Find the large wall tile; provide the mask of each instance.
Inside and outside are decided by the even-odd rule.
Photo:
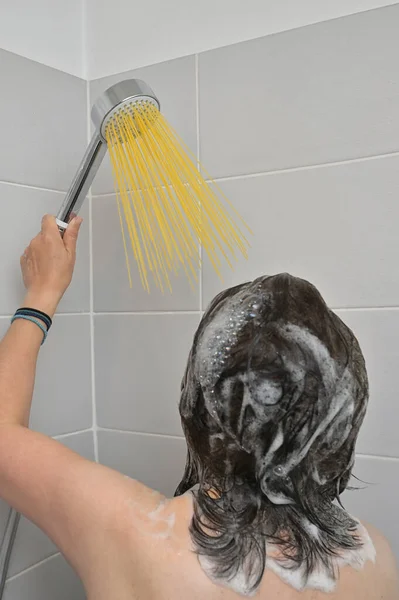
[[[196,155],[197,138],[196,129],[196,95],[195,72],[195,60],[193,55],[139,69],[125,72],[92,81],[90,85],[90,96],[92,105],[99,95],[109,87],[114,84],[125,79],[136,78],[144,80],[153,90],[160,101],[162,112],[192,152]],[[107,155],[93,185],[93,194],[102,194],[115,191],[108,157]]]
[[[50,435],[56,435],[86,429],[92,426],[91,370],[90,321],[89,316],[73,315],[56,317],[48,339],[40,351],[30,425],[34,429]],[[0,336],[4,335],[9,325],[8,319],[0,319]]]
[[[2,262],[0,296],[0,315],[12,315],[23,300],[24,292],[19,263],[20,256],[33,237],[40,231],[41,219],[45,213],[56,214],[63,199],[63,195],[47,191],[0,183],[0,204],[2,216],[2,233],[0,237],[0,254]],[[79,312],[89,310],[90,302],[89,275],[89,237],[88,206],[86,205],[81,212],[85,222],[82,226],[78,244],[77,261],[73,281],[60,304],[59,312]]]
[[[55,439],[73,451],[87,459],[91,461],[95,461],[94,444],[94,435],[93,431],[83,431],[85,432],[68,435],[64,435],[60,437],[55,436]]]
[[[130,266],[133,284],[133,289],[130,288],[117,206],[115,197],[106,196],[93,198],[93,266],[94,308],[95,312],[130,311],[176,311],[199,310],[200,305],[198,284],[191,285],[182,267],[178,276],[171,274],[170,279],[172,287],[172,294],[167,289],[162,293],[155,285],[152,275],[149,275],[150,293],[146,292],[142,285],[134,257],[128,241]]]
[[[399,6],[330,21],[200,54],[200,136],[201,160],[213,177],[261,172],[380,154],[399,150],[399,77],[397,65],[397,37]]]
[[[383,310],[349,311],[336,311],[342,319],[355,333],[365,357],[370,383],[370,400],[367,414],[358,440],[357,451],[361,453],[399,457],[399,451],[397,427],[399,420],[399,410],[397,400],[397,382],[396,378],[399,361],[398,341],[399,337],[399,310]]]
[[[4,500],[0,499],[0,540],[2,540],[5,532],[10,514],[10,508],[9,506]]]
[[[8,574],[9,578],[32,566],[57,552],[57,548],[49,538],[35,525],[25,517],[21,517],[14,544]],[[94,460],[94,453],[93,432],[85,432],[83,433],[64,437],[59,440],[60,442],[79,454],[90,460]]]
[[[33,429],[37,429],[47,434],[54,435],[86,429],[92,426],[91,358],[90,333],[90,318],[86,316],[73,315],[56,317],[53,327],[39,357],[38,370],[30,424]]]
[[[226,181],[223,185],[224,191],[253,230],[248,261],[239,260],[234,271],[224,269],[225,282],[221,284],[207,261],[203,267],[203,296],[206,303],[221,289],[262,275],[286,272],[309,280],[318,287],[329,305],[339,308],[399,305],[399,272],[397,266],[397,257],[399,249],[399,237],[397,232],[399,183],[399,156],[342,165]]]
[[[14,578],[7,582],[4,594],[4,600],[86,600],[86,595],[82,584],[72,569],[61,555],[57,555],[42,564]]]
[[[381,530],[390,542],[398,560],[399,558],[399,529],[397,525],[397,511],[399,491],[399,460],[370,457],[358,456],[353,473],[357,477],[363,481],[353,479],[350,484],[359,489],[346,491],[342,497],[343,504],[348,511],[366,523],[370,523]]]
[[[105,431],[99,431],[98,434],[100,462],[125,474],[170,497],[174,494],[176,488],[182,478],[186,457],[186,444],[184,438],[176,438],[129,433],[124,433]]]
[[[178,404],[180,393],[180,386],[193,337],[200,318],[197,314],[187,315],[166,314],[162,315],[129,315],[95,316],[95,352],[97,424],[104,427],[143,432],[170,434],[181,434],[180,418],[178,412]]]
[[[59,190],[66,190],[82,158],[87,142],[86,81],[0,49],[0,76],[2,87],[2,93],[0,99],[0,125],[1,133],[0,156],[0,180],[20,183]]]

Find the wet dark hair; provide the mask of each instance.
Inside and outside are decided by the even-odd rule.
[[[239,575],[247,593],[254,592],[260,584],[268,558],[266,549],[272,547],[279,556],[278,563],[283,569],[300,571],[301,587],[305,586],[313,573],[320,568],[335,581],[337,574],[336,559],[344,552],[358,549],[362,543],[357,534],[358,522],[335,502],[347,486],[353,465],[356,439],[365,414],[368,398],[368,382],[364,360],[357,341],[350,329],[327,306],[316,288],[306,281],[284,274],[262,278],[227,290],[218,295],[209,306],[196,332],[181,390],[180,412],[188,449],[185,473],[175,495],[180,495],[194,487],[194,513],[190,530],[195,549],[207,573],[217,581],[229,584]]]

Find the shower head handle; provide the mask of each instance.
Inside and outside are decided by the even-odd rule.
[[[70,220],[79,213],[85,199],[96,174],[107,151],[107,145],[96,130],[89,145],[67,193],[57,215],[57,223],[61,233],[65,230]]]

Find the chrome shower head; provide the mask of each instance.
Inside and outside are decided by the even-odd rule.
[[[96,174],[107,151],[107,146],[105,138],[105,132],[107,125],[111,122],[113,115],[121,110],[132,108],[138,103],[148,102],[160,109],[160,103],[151,88],[143,81],[136,79],[130,79],[115,84],[109,88],[97,99],[92,108],[91,117],[95,128],[95,132],[87,150],[57,215],[57,222],[61,233],[65,230],[69,221],[79,212]]]
[[[143,102],[148,102],[154,105],[159,110],[160,104],[152,89],[143,81],[135,79],[120,82],[110,87],[97,99],[92,108],[91,114],[92,122],[105,140],[105,131],[108,124],[112,119],[113,115],[121,110],[126,109],[133,108],[135,104]]]

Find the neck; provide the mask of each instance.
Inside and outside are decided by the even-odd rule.
[[[250,595],[258,589],[265,569],[270,569],[289,585],[298,590],[309,588],[329,592],[334,590],[341,566],[348,565],[358,569],[363,567],[367,560],[375,560],[375,550],[367,532],[361,524],[343,509],[330,502],[322,502],[306,511],[300,505],[274,505],[263,497],[259,498],[249,490],[233,488],[220,494],[212,487],[205,489],[201,486],[194,494],[194,515],[191,526],[191,535],[198,552],[201,565],[206,574],[217,583],[230,587],[240,594]]]

